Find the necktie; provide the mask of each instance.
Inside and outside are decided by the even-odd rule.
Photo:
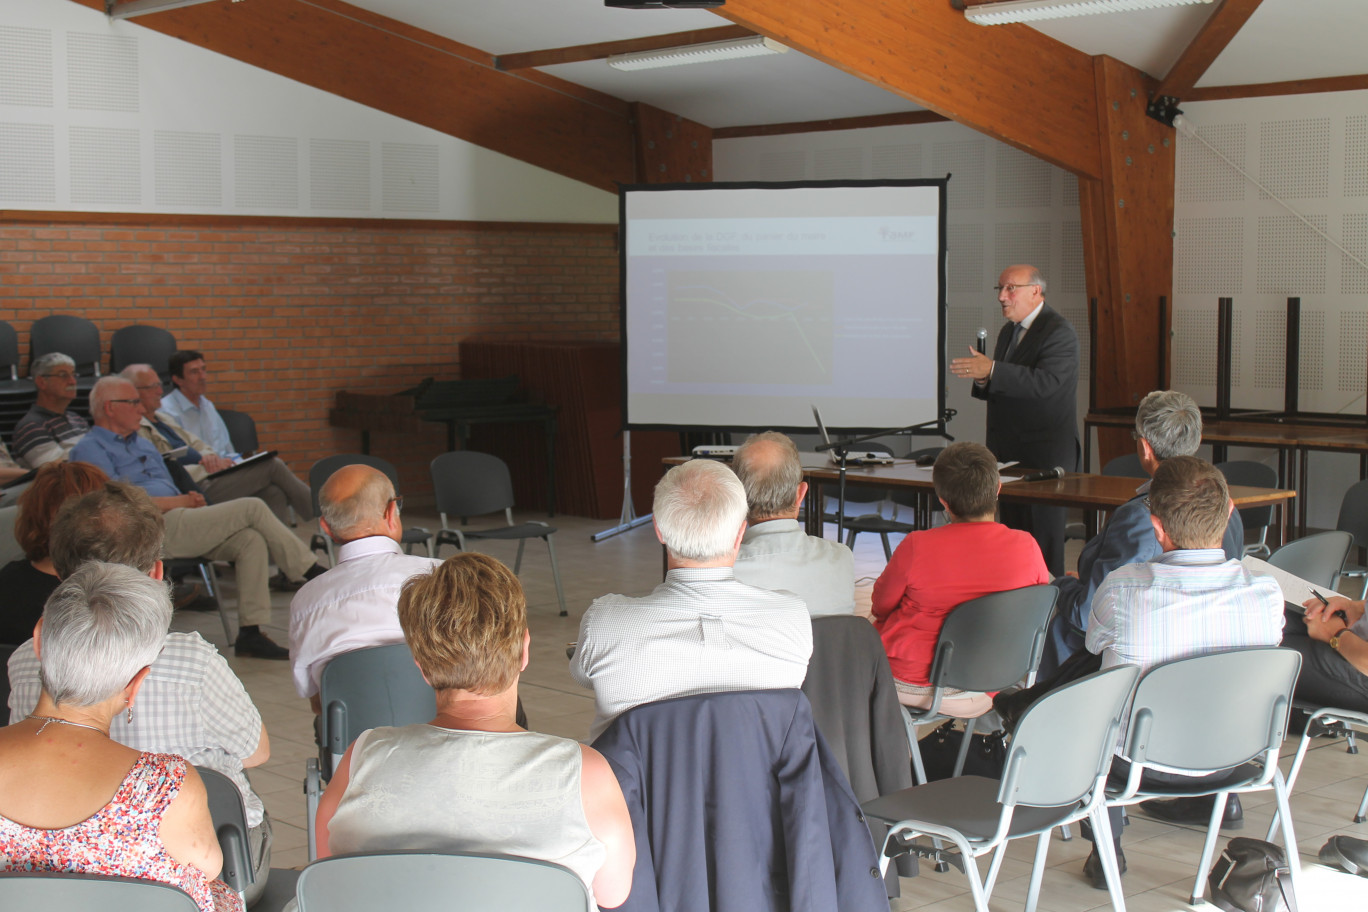
[[[1025,331],[1025,326],[1019,322],[1015,328],[1011,342],[1007,351],[1007,358],[1010,358],[1016,350]]]

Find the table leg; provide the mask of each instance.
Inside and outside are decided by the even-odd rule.
[[[1297,453],[1298,461],[1298,485],[1296,489],[1297,495],[1297,521],[1296,525],[1298,538],[1305,536],[1307,519],[1309,450],[1303,448]]]
[[[548,517],[554,517],[556,505],[555,474],[555,441],[556,421],[554,415],[548,417],[546,421],[547,471],[548,511]]]

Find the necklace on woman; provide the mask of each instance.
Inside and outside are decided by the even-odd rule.
[[[57,717],[30,714],[26,719],[41,720],[43,723],[34,734],[41,734],[49,724],[55,723],[82,728],[97,732],[108,737],[109,732],[95,726],[64,719]]]

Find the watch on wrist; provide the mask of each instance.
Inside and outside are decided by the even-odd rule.
[[[1328,640],[1328,644],[1332,650],[1339,652],[1341,635],[1344,631],[1342,630],[1333,636]]]

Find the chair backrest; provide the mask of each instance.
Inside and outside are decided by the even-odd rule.
[[[1101,474],[1107,476],[1146,478],[1147,474],[1141,465],[1138,455],[1134,452],[1110,459],[1103,468]]]
[[[18,543],[14,531],[17,520],[18,508],[17,504],[4,507],[0,507],[0,566],[24,557],[24,552]]]
[[[338,758],[361,732],[374,727],[414,724],[429,721],[436,716],[435,694],[415,665],[408,645],[401,643],[358,650],[338,655],[327,662],[320,679],[320,701],[322,708],[322,743],[333,756]]]
[[[8,322],[0,320],[0,380],[11,380],[18,379],[19,350],[17,333]]]
[[[514,502],[511,475],[507,466],[499,457],[472,451],[462,450],[441,454],[431,462],[431,474],[439,513],[470,517],[503,511],[512,507]]]
[[[1255,461],[1235,460],[1217,463],[1216,468],[1221,471],[1230,485],[1241,485],[1253,487],[1276,488],[1278,479],[1277,472],[1273,467]],[[1245,508],[1239,511],[1241,519],[1246,529],[1256,529],[1271,524],[1273,508],[1270,506]]]
[[[546,861],[496,854],[444,854],[398,851],[369,854],[338,855],[313,862],[303,869],[295,888],[299,912],[369,912],[389,908],[425,912],[444,909],[452,912],[595,912],[586,885],[568,868]]]
[[[67,355],[75,362],[77,374],[85,376],[98,375],[101,358],[99,331],[94,323],[82,317],[62,314],[54,314],[35,320],[30,326],[30,365],[39,357],[52,352],[59,352]]]
[[[219,408],[218,413],[228,430],[229,436],[235,450],[244,455],[249,455],[260,449],[254,419],[247,413],[224,408]]]
[[[962,603],[949,613],[939,635],[930,673],[930,684],[972,691],[996,691],[1021,681],[1038,666],[1043,650],[1046,629],[1059,591],[1053,585],[1037,585],[990,594]]]
[[[809,700],[815,722],[861,802],[913,786],[908,747],[888,658],[878,633],[864,617],[852,615],[831,615],[812,619],[813,650],[802,689]]]
[[[196,766],[206,788],[211,816],[223,857],[223,864],[220,877],[231,889],[241,895],[254,880],[248,837],[249,828],[242,794],[230,778],[214,769],[203,766]]]
[[[1292,693],[1301,664],[1301,655],[1292,649],[1268,647],[1218,652],[1172,661],[1147,670],[1137,685],[1124,742],[1124,753],[1133,763],[1193,774],[1214,772],[1238,766],[1262,756],[1275,762],[1285,734]]]
[[[1034,703],[1020,719],[1009,748],[998,802],[1007,805],[1021,804],[1044,807],[1065,806],[1079,801],[1089,794],[1108,769],[1125,705],[1138,676],[1137,666],[1121,665],[1088,675],[1053,691]]]
[[[338,470],[348,465],[361,464],[377,469],[388,476],[396,491],[400,490],[396,466],[385,459],[365,454],[336,454],[319,460],[312,465],[309,471],[309,484],[311,491],[313,511],[315,516],[320,515],[319,500],[319,493],[324,483]]]
[[[1326,589],[1334,589],[1338,577],[1343,568],[1349,552],[1354,543],[1354,537],[1348,532],[1332,530],[1307,536],[1284,545],[1276,550],[1268,559],[1268,563]]]
[[[1359,547],[1368,547],[1368,478],[1355,483],[1347,490],[1343,498],[1336,526],[1337,530],[1347,532],[1354,536],[1354,543]]]
[[[155,326],[134,324],[115,331],[111,338],[110,359],[110,372],[117,372],[132,364],[147,364],[166,382],[169,378],[169,358],[178,349],[174,335],[166,329]]]
[[[189,893],[169,884],[140,879],[83,874],[44,872],[0,872],[0,908],[11,910],[61,910],[65,912],[198,912],[198,906]]]

